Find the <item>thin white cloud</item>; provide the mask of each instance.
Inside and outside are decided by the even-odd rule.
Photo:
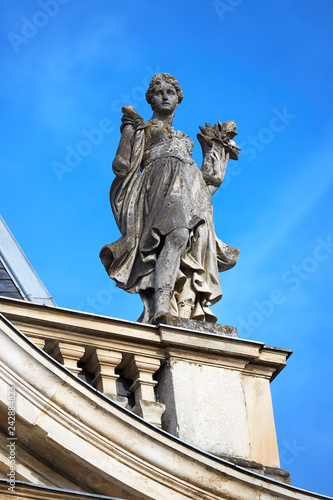
[[[332,166],[333,150],[332,146],[333,142],[329,140],[321,155],[313,155],[307,159],[307,164],[302,173],[289,184],[284,192],[275,199],[273,204],[269,207],[265,207],[265,218],[261,222],[262,226],[265,227],[265,233],[262,237],[261,241],[249,244],[248,237],[245,245],[254,250],[246,255],[246,260],[251,263],[251,275],[258,268],[265,259],[276,251],[277,247],[282,246],[292,230],[302,223],[315,204],[320,200],[331,187],[333,182],[333,170]],[[267,240],[267,228],[272,226],[272,214],[279,213],[279,217],[280,225],[274,227],[271,231],[271,237]],[[261,236],[257,234],[256,239]]]

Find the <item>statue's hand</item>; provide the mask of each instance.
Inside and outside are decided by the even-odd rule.
[[[213,177],[216,179],[218,186],[222,183],[225,173],[228,161],[229,161],[229,152],[226,152],[225,148],[223,147],[216,150],[216,149],[212,151],[211,155],[212,165],[212,173]]]
[[[121,119],[122,123],[121,128],[120,128],[122,133],[124,129],[124,128],[128,126],[130,126],[135,130],[140,127],[144,125],[145,123],[144,119],[140,116],[132,106],[124,106],[123,108],[122,106],[123,115]]]
[[[204,160],[201,169],[202,174],[206,183],[209,188],[211,194],[214,194],[223,181],[228,161],[229,161],[229,153],[225,151],[224,147],[216,147],[216,144],[212,143],[210,147],[209,152],[204,155]]]

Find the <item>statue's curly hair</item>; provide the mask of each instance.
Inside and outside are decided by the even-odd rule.
[[[147,102],[151,105],[152,100],[156,87],[162,83],[163,82],[173,85],[176,91],[178,98],[178,104],[180,104],[183,99],[183,93],[179,84],[177,80],[171,75],[167,73],[163,73],[165,74],[155,74],[151,81],[148,89],[146,93],[146,98]]]

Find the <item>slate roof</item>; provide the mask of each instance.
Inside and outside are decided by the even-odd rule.
[[[12,278],[5,267],[0,255],[0,296],[4,296],[12,298],[20,299],[24,298],[20,292],[19,288],[17,287]]]
[[[19,245],[1,216],[0,217],[0,296],[42,303],[54,306],[56,306],[54,301],[35,271]]]

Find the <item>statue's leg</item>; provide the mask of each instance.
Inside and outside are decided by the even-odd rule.
[[[169,313],[170,307],[170,301],[174,288],[176,279],[180,265],[180,259],[187,245],[189,237],[189,230],[185,228],[177,228],[170,232],[165,238],[165,242],[156,262],[155,275],[155,309],[154,322],[158,323],[165,315]]]

